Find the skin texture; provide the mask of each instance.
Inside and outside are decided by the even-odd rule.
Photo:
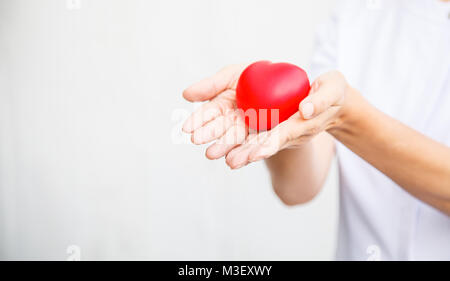
[[[188,118],[183,127],[183,131],[192,134],[192,143],[201,144],[215,141],[206,151],[206,156],[210,159],[226,158],[227,165],[234,170],[253,162],[265,159],[270,172],[275,192],[286,205],[295,205],[310,201],[322,188],[335,153],[334,140],[339,141],[386,175],[411,194],[450,216],[450,148],[434,141],[377,110],[366,101],[359,92],[349,85],[342,74],[336,71],[323,74],[312,83],[309,96],[300,103],[298,112],[271,130],[257,134],[248,130],[236,113],[235,91],[238,77],[246,65],[233,65],[223,69],[215,75],[199,82],[186,89],[182,95],[189,101],[208,101]]]

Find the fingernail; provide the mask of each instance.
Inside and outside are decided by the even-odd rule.
[[[311,117],[313,117],[312,116],[314,112],[314,106],[311,102],[307,102],[301,105],[301,110],[303,117],[303,118],[307,119]]]

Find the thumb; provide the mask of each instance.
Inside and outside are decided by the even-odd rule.
[[[238,77],[243,66],[239,65],[231,65],[224,68],[212,76],[204,79],[192,85],[183,91],[183,97],[187,100],[192,102],[209,100],[213,98],[217,95],[233,86],[233,84]]]

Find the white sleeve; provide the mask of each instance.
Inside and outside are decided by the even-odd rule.
[[[310,63],[308,74],[311,83],[320,75],[324,73],[337,68],[337,49],[338,27],[339,24],[337,10],[335,10],[329,17],[326,21],[319,25],[316,31],[313,51]]]

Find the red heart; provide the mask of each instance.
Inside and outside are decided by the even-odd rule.
[[[298,111],[299,103],[308,95],[310,88],[309,80],[305,71],[299,67],[288,63],[272,63],[268,61],[259,61],[248,66],[242,73],[238,81],[236,92],[237,107],[241,109],[246,123],[251,129],[260,131],[269,130],[285,120]]]

